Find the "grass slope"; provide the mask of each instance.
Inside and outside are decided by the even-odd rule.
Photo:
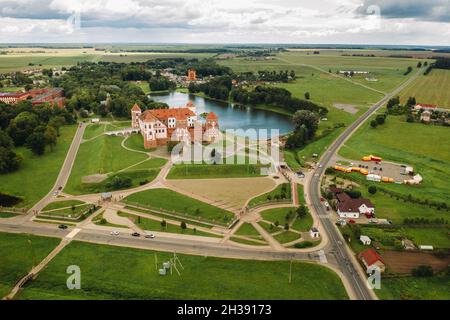
[[[65,158],[77,128],[77,126],[64,126],[61,129],[57,144],[52,151],[48,150],[44,155],[40,156],[33,155],[31,151],[23,147],[17,148],[15,151],[23,157],[23,161],[19,170],[12,173],[0,175],[0,192],[11,194],[17,196],[23,197],[24,201],[18,206],[29,208],[50,191],[55,182]]]
[[[161,277],[155,269],[155,256],[158,258],[158,268],[173,255],[169,253],[165,253],[76,242],[72,242],[59,254],[37,278],[20,293],[18,299],[220,299],[348,299],[345,290],[338,276],[325,267],[304,263],[293,263],[292,268],[292,283],[288,284],[290,261],[258,261],[227,259],[177,254],[184,267],[179,277],[176,273]],[[80,266],[82,273],[82,284],[80,290],[68,290],[66,286],[66,267],[73,264]]]

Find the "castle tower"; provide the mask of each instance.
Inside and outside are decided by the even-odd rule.
[[[185,107],[190,109],[193,113],[196,113],[196,108],[195,104],[191,101],[187,102],[187,103]]]
[[[189,81],[195,81],[197,80],[196,75],[196,70],[194,69],[190,69],[188,70],[187,79]]]
[[[139,124],[138,119],[142,112],[140,107],[136,104],[135,103],[131,110],[132,124],[132,128],[139,128]]]

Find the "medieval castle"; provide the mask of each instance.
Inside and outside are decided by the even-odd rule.
[[[217,116],[212,112],[207,114],[205,123],[201,122],[195,112],[195,106],[192,102],[188,102],[185,107],[177,107],[166,109],[153,109],[142,111],[140,107],[136,104],[131,108],[132,124],[133,129],[139,129],[144,139],[144,147],[148,149],[167,144],[168,141],[201,142],[213,142],[219,135],[219,126]]]

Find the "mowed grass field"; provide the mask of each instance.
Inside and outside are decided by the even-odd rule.
[[[450,300],[450,292],[449,288],[450,284],[450,275],[441,275],[428,278],[405,277],[389,278],[382,278],[381,290],[377,290],[376,293],[380,299],[387,300]]]
[[[201,219],[222,222],[229,222],[234,216],[232,213],[222,209],[184,195],[168,189],[150,189],[136,193],[135,193],[127,197],[123,200],[127,204],[150,208],[151,209],[162,209],[168,211],[172,211],[189,215]]]
[[[419,78],[410,85],[401,93],[400,97],[402,103],[405,103],[409,97],[415,97],[418,103],[431,104],[435,104],[442,108],[450,109],[450,70],[434,69],[428,75],[424,75]]]
[[[25,200],[17,206],[29,208],[50,191],[54,184],[58,175],[78,126],[63,126],[60,131],[60,137],[58,137],[57,143],[53,151],[47,150],[45,154],[41,156],[33,155],[31,151],[24,147],[16,148],[16,152],[22,156],[23,160],[19,170],[8,174],[0,175],[0,192],[10,194],[21,197]]]
[[[41,237],[25,234],[0,233],[0,298],[2,298],[9,293],[17,281],[26,275],[30,271],[33,266],[38,264],[43,259],[58,245],[60,239],[45,237]]]
[[[319,265],[296,262],[292,264],[292,283],[288,284],[290,261],[257,261],[228,259],[177,254],[184,268],[179,268],[181,276],[174,271],[173,275],[160,276],[155,268],[155,256],[158,262],[157,267],[161,269],[163,261],[168,261],[174,254],[111,246],[72,242],[58,255],[53,259],[42,273],[19,294],[18,299],[191,299],[277,299],[281,300],[292,299],[349,299],[338,276],[332,271]],[[81,290],[68,290],[66,286],[66,266],[74,264],[80,266],[82,273]]]
[[[82,194],[89,191],[89,186],[83,186],[82,180],[84,176],[88,176],[98,174],[114,174],[135,164],[137,164],[148,159],[148,156],[142,153],[127,150],[121,146],[122,137],[110,136],[103,135],[91,140],[87,141],[81,144],[67,185],[64,191],[70,194]],[[151,160],[145,163],[145,167],[140,169],[148,168],[153,169],[157,168],[161,161],[157,158],[157,165],[153,166]],[[145,172],[140,172],[143,180],[145,177]],[[153,171],[150,178],[157,175]],[[136,174],[136,178],[139,179],[139,174]],[[127,173],[131,175],[132,172]]]
[[[352,136],[340,150],[339,154],[349,159],[360,159],[363,155],[372,154],[380,156],[387,161],[392,161],[413,166],[415,170],[423,176],[424,180],[420,185],[414,186],[391,184],[384,184],[384,188],[399,192],[407,195],[411,194],[416,197],[426,199],[447,202],[450,197],[450,184],[448,180],[450,173],[450,136],[448,127],[438,126],[430,126],[419,123],[407,123],[402,116],[389,116],[385,124],[374,129],[370,127],[370,119]]]

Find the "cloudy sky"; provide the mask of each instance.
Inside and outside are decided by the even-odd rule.
[[[123,42],[202,43],[312,43],[391,44],[432,45],[450,45],[450,0],[0,0],[0,43],[19,42]]]

